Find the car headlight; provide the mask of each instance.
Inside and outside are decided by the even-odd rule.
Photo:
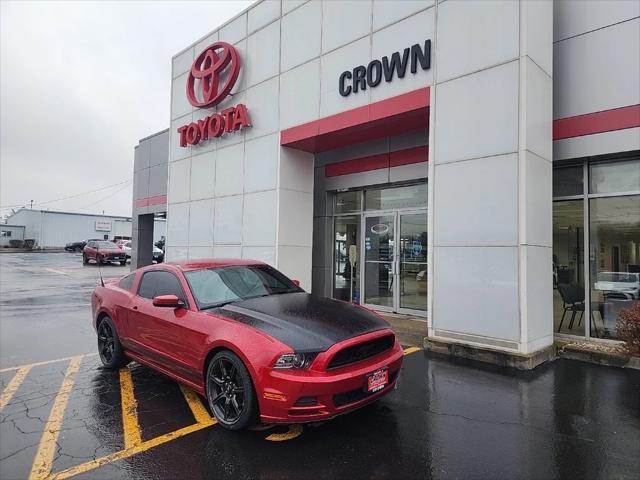
[[[317,353],[287,353],[289,354],[284,354],[279,357],[274,366],[274,369],[307,369],[311,364],[317,355]]]

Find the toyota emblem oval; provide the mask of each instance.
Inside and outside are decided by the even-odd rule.
[[[231,91],[239,75],[241,64],[240,57],[235,47],[225,42],[215,42],[200,53],[193,63],[188,76],[186,88],[188,101],[195,107],[201,108],[214,106],[222,101]]]
[[[389,226],[385,224],[376,224],[371,227],[371,232],[375,234],[380,235],[386,234],[389,230]]]

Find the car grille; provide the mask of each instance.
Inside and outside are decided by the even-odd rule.
[[[328,364],[328,369],[336,368],[362,361],[366,359],[374,356],[391,349],[394,345],[395,339],[395,335],[387,335],[371,341],[358,344],[351,346],[337,352]]]
[[[333,396],[333,402],[335,407],[340,407],[349,404],[354,403],[369,397],[374,394],[379,392],[369,392],[362,388],[361,388],[338,394]],[[389,379],[389,385],[393,384],[397,375],[397,371],[390,374]]]

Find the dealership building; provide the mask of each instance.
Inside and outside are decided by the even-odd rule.
[[[141,143],[136,150],[136,186],[134,190],[134,238],[137,220],[167,214],[167,259],[234,257],[262,260],[280,269],[312,293],[358,303],[380,311],[405,314],[424,322],[424,333],[434,341],[542,359],[557,335],[607,340],[616,338],[616,315],[640,297],[640,1],[484,1],[432,0],[282,1],[262,0],[172,57],[171,127],[157,136],[168,151]],[[152,176],[153,165],[165,164]]]

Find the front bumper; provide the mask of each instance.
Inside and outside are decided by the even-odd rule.
[[[261,418],[262,423],[300,423],[326,420],[351,411],[370,403],[390,392],[395,386],[402,363],[404,354],[400,345],[396,342],[392,350],[358,363],[326,372],[274,370],[265,375],[262,387],[258,389]],[[389,370],[389,382],[383,389],[374,393],[365,392],[366,375],[385,367]],[[312,404],[308,403],[309,399],[315,397],[316,401]]]

